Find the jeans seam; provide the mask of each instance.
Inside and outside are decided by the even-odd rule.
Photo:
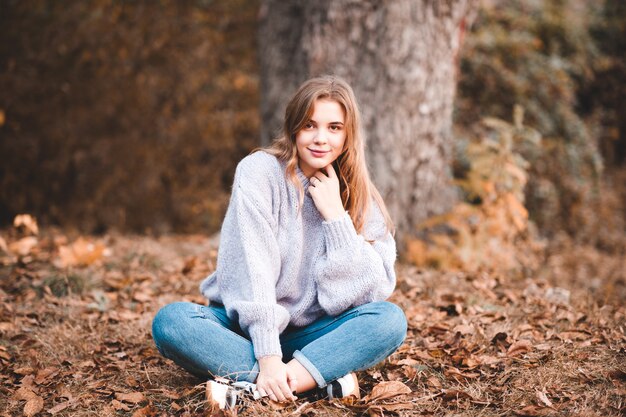
[[[216,315],[211,310],[211,314],[220,322],[216,323],[215,321],[208,317],[206,313],[201,309],[209,307],[197,305],[196,311],[198,315],[188,317],[191,319],[197,319],[199,318],[205,320],[214,324],[215,325],[220,325],[224,328],[231,331],[234,334],[240,338],[245,341],[250,342],[251,340],[246,338],[235,331],[229,328],[228,324],[222,320]]]
[[[404,339],[402,342],[386,352],[385,354],[381,355],[383,357],[379,360],[375,361],[375,363],[373,364],[366,368],[368,368],[385,360],[386,359],[398,349],[404,343]],[[361,365],[355,369],[364,369],[365,368],[365,364]]]

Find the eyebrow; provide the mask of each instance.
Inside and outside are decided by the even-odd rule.
[[[340,125],[344,125],[344,123],[339,121],[335,121],[328,123],[331,125],[336,125],[334,124]],[[314,119],[309,119],[308,123],[309,122],[317,124],[317,121],[313,120]]]

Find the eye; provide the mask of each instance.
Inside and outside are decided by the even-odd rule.
[[[342,126],[340,125],[332,125],[331,124],[330,129],[335,132],[342,130]]]
[[[314,127],[312,123],[311,122],[307,122],[304,126],[303,128],[306,129],[310,129]]]

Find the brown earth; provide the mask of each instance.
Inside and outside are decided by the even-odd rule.
[[[495,273],[442,272],[398,264],[398,286],[391,300],[403,307],[409,321],[409,334],[404,345],[382,364],[359,374],[363,400],[288,404],[248,402],[238,411],[240,415],[341,416],[363,415],[500,416],[620,416],[626,411],[626,350],[624,294],[626,263],[624,254],[602,255],[589,248],[561,244],[547,255],[542,273],[528,272],[526,280]],[[184,300],[204,303],[197,289],[200,280],[215,268],[217,238],[195,235],[154,238],[124,235],[97,237],[67,236],[55,229],[36,234],[24,227],[0,232],[0,415],[116,416],[198,416],[207,414],[204,384],[159,355],[151,338],[150,323],[157,310],[169,302]]]

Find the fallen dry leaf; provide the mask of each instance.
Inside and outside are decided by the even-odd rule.
[[[395,364],[399,365],[416,366],[420,365],[420,362],[410,358],[406,358],[396,362]]]
[[[444,390],[444,392],[442,398],[447,401],[451,401],[466,398],[468,398],[472,400],[475,399],[470,394],[464,391],[458,390]]]
[[[146,292],[145,292],[138,291],[133,294],[133,300],[140,302],[149,302],[153,300],[154,298],[152,295]]]
[[[50,381],[49,380],[55,376],[60,372],[57,368],[44,368],[46,369],[39,370],[36,375],[35,380],[34,380],[36,384],[40,385]]]
[[[135,404],[136,404],[146,400],[143,394],[139,392],[123,393],[118,393],[120,392],[116,393],[115,392],[115,397],[117,400]]]
[[[111,406],[116,410],[121,410],[128,411],[131,409],[127,405],[115,399],[114,398],[111,402]]]
[[[591,336],[588,332],[579,330],[574,330],[570,331],[567,331],[559,333],[558,336],[561,340],[565,340],[576,341],[584,340],[590,338]]]
[[[507,356],[512,357],[520,355],[528,352],[532,350],[532,343],[528,340],[521,340],[512,344],[509,348],[507,352]]]
[[[16,229],[22,227],[30,232],[35,235],[38,235],[39,229],[38,231],[38,226],[35,218],[28,214],[20,214],[22,215],[17,215],[14,219],[13,225]]]
[[[309,403],[310,402],[306,401],[304,403],[297,407],[297,409],[293,411],[290,415],[295,416],[299,416],[313,408],[313,404]]]
[[[167,389],[162,389],[161,391],[162,393],[165,397],[173,400],[177,400],[181,398],[182,396],[178,393],[174,391],[171,391]]]
[[[194,256],[192,257],[191,257],[186,260],[182,270],[182,273],[186,275],[192,271],[196,266],[198,262],[198,258]]]
[[[58,413],[66,409],[71,403],[71,401],[67,400],[56,405],[45,411],[53,415]]]
[[[72,266],[85,266],[90,265],[99,260],[104,256],[106,248],[104,244],[100,243],[93,243],[81,237],[79,237],[75,242],[67,246],[59,246],[59,259],[55,260],[55,265],[60,268],[64,268]]]
[[[501,362],[502,360],[503,359],[494,356],[488,355],[481,355],[477,357],[477,358],[480,363],[486,365],[493,365]]]
[[[412,352],[412,356],[419,358],[426,361],[431,361],[434,359],[433,358],[429,353],[422,350],[416,350]]]
[[[12,371],[16,374],[21,375],[28,375],[34,373],[34,369],[31,367],[22,367],[14,370]]]
[[[43,398],[36,395],[27,401],[24,407],[23,413],[25,417],[30,417],[35,415],[40,412],[43,408],[44,404]]]
[[[626,381],[626,373],[624,370],[620,369],[616,369],[609,372],[608,375],[611,379],[617,380]]]
[[[515,412],[516,415],[527,417],[539,417],[547,415],[549,411],[545,407],[541,407],[533,405],[529,405]]]
[[[453,332],[458,332],[464,335],[472,334],[475,332],[473,326],[465,324],[459,324],[452,329]]]
[[[25,387],[21,387],[14,393],[14,397],[18,400],[25,400],[27,401],[36,397],[37,397],[37,393],[36,395],[31,389]]]
[[[155,407],[151,405],[148,405],[144,407],[139,409],[134,412],[133,411],[132,417],[151,417],[156,416],[158,412]]]
[[[401,403],[382,404],[378,404],[370,407],[369,409],[374,409],[382,411],[386,411],[395,412],[401,410],[409,410],[414,408],[413,404],[409,402],[399,402]]]
[[[1,250],[6,253],[10,252],[9,251],[8,246],[5,239],[1,236],[0,237],[0,250]]]
[[[548,398],[545,392],[536,390],[536,396],[538,400],[546,406],[549,407],[553,407],[553,405],[551,401]]]
[[[13,253],[21,256],[25,256],[29,254],[33,248],[37,245],[38,241],[36,237],[31,236],[25,237],[17,241],[10,244],[9,247],[9,251]]]
[[[463,381],[466,379],[472,379],[480,377],[480,373],[474,372],[462,372],[458,369],[454,367],[449,367],[444,370],[444,374],[448,377],[452,377],[458,381]]]
[[[442,386],[442,384],[440,380],[435,376],[430,376],[427,380],[429,384],[435,387],[436,388],[441,388]]]
[[[383,381],[376,385],[372,390],[370,394],[363,399],[364,402],[376,401],[391,398],[398,395],[411,393],[411,389],[403,383],[399,381]]]

